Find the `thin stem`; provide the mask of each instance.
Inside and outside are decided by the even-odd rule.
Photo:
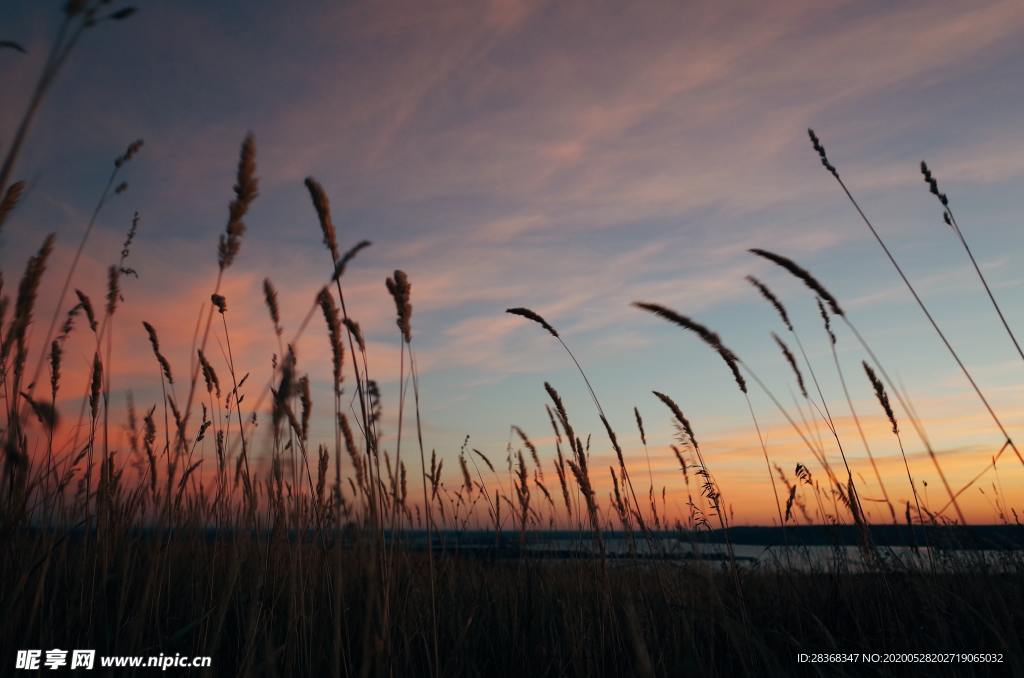
[[[969,371],[933,317],[887,246],[861,208],[839,175],[835,172],[834,176],[848,198],[881,247],[930,323],[946,347],[979,398],[1003,436],[1015,453],[1023,466],[1024,460],[1006,429]]]
[[[86,244],[94,228],[99,215],[110,196],[110,191],[121,167],[116,167],[112,171],[97,203],[69,266],[45,336],[43,346],[48,346],[61,313],[63,304]],[[28,391],[30,395],[33,393],[35,385],[39,380],[46,357],[44,350],[38,359]]]
[[[611,432],[610,423],[582,366],[562,338],[558,335],[554,335],[573,361],[581,375],[585,383],[599,413],[608,428],[609,437],[611,440]],[[620,469],[630,493],[640,521],[642,529],[645,533],[650,538],[647,527],[644,523],[641,510],[631,479],[631,477],[626,468],[623,460]],[[611,441],[616,445],[616,441]]]
[[[894,524],[897,522],[896,514],[882,479],[881,475],[857,413],[854,406],[838,357],[835,344],[830,341],[832,355],[846,400],[860,438],[867,454],[883,495],[891,514]]]
[[[407,341],[406,345],[409,355],[410,370],[412,378],[417,435],[421,464],[421,477],[424,506],[427,522],[428,548],[428,562],[431,591],[432,643],[435,675],[440,675],[439,650],[437,620],[435,570],[433,555],[434,548],[433,541],[433,520],[432,503],[427,493],[425,456],[422,433],[418,379],[418,374],[411,342]]]
[[[780,529],[783,529],[783,534],[785,534],[785,523],[781,509],[781,504],[777,490],[774,477],[769,459],[765,442],[763,437],[748,394],[744,394],[748,407],[764,456],[772,487],[778,513]]]
[[[909,467],[909,465],[904,448],[901,437],[897,431],[894,431],[894,434],[897,439],[907,474],[908,480],[912,490],[918,514],[919,522],[923,524],[921,509],[916,488]]]
[[[981,270],[979,265],[965,239],[951,208],[947,206],[946,210],[953,229],[964,248],[998,316],[1021,359],[1024,360],[1024,351],[1010,327],[988,284],[986,279]]]
[[[868,354],[872,362],[896,396],[911,422],[925,447],[939,475],[962,524],[966,524],[966,520],[958,504],[946,477],[939,464],[937,457],[921,424],[901,392],[896,386],[866,341],[849,319],[843,314],[842,319]],[[1013,446],[1008,437],[1005,443]]]
[[[833,484],[838,482],[836,477],[830,466],[824,456],[819,454],[811,442],[771,391],[746,363],[738,361],[766,395],[770,398],[777,408],[783,415],[813,455],[823,467]]]
[[[881,490],[894,522],[896,521],[895,514],[865,435],[861,426],[859,418],[853,406],[838,359],[834,342],[830,341],[830,347],[840,380],[851,414],[880,486]],[[807,367],[828,419],[830,427],[838,442],[838,436],[822,389],[802,343],[794,327],[790,330]],[[850,472],[841,444],[840,443],[839,447],[849,474]]]

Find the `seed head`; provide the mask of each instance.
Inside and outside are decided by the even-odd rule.
[[[540,325],[553,336],[558,339],[559,335],[555,328],[548,323],[545,319],[535,312],[527,308],[520,307],[506,309],[506,313],[520,316],[528,319]]]
[[[336,233],[331,216],[329,200],[321,184],[312,177],[306,177],[305,182],[318,217],[323,236],[323,241],[330,251],[334,262],[339,262],[339,254]]]
[[[720,338],[717,334],[706,327],[664,306],[645,302],[634,302],[633,306],[650,312],[676,325],[693,332],[710,347],[717,352],[730,369],[738,386],[743,393],[747,393],[747,386],[739,368],[739,359],[733,352],[722,343]]]
[[[775,294],[764,284],[760,280],[753,276],[747,275],[746,280],[756,288],[762,296],[773,306],[780,317],[783,323],[791,333],[794,329],[787,312],[784,306]]]
[[[814,149],[818,154],[824,167],[838,180],[839,176],[836,168],[832,165],[828,159],[826,152],[819,139],[813,130],[809,128],[808,133]]]
[[[788,258],[763,249],[749,249],[751,253],[766,259],[783,268],[802,281],[813,291],[828,304],[833,313],[842,317],[844,313],[835,297],[809,272]]]
[[[235,197],[229,205],[229,214],[225,233],[221,235],[218,250],[218,261],[221,271],[229,267],[240,249],[241,239],[247,228],[242,220],[258,193],[258,180],[256,174],[254,136],[250,133],[245,137],[240,150],[236,183],[234,187]]]
[[[411,315],[412,311],[411,300],[411,285],[406,274],[400,270],[395,270],[393,276],[386,280],[386,286],[394,301],[397,314],[396,323],[400,329],[407,344],[411,341]]]

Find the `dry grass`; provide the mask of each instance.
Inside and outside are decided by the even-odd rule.
[[[652,439],[637,406],[632,414],[645,450],[649,482],[644,503],[633,488],[637,459],[629,458],[587,375],[559,331],[539,314],[521,306],[506,311],[536,323],[562,345],[584,380],[603,428],[599,441],[575,427],[564,399],[549,382],[543,386],[553,437],[548,443],[513,425],[504,463],[463,442],[456,467],[424,441],[420,385],[413,339],[413,285],[398,269],[383,284],[393,304],[400,356],[395,436],[382,435],[382,394],[370,373],[365,337],[345,306],[345,272],[368,241],[341,251],[326,189],[312,177],[305,181],[330,262],[298,328],[283,327],[276,286],[265,279],[262,291],[277,352],[268,384],[253,386],[232,351],[229,317],[246,300],[225,298],[223,282],[242,251],[246,217],[258,196],[256,141],[248,134],[240,147],[226,226],[215,242],[217,268],[209,299],[196,318],[188,370],[165,357],[158,337],[159,310],[130,335],[151,345],[160,398],[137,413],[131,399],[124,413],[111,407],[112,340],[123,287],[135,272],[127,263],[140,220],[135,219],[109,272],[105,303],[100,308],[74,286],[78,264],[102,207],[128,188],[120,177],[143,146],[136,140],[117,159],[67,270],[48,331],[32,334],[41,283],[56,242],[48,235],[25,266],[12,301],[0,283],[0,378],[4,399],[0,530],[7,546],[0,554],[0,663],[22,648],[95,648],[102,654],[212,654],[215,675],[429,676],[536,675],[785,675],[798,671],[797,652],[1002,652],[1011,671],[1024,672],[1019,629],[1024,622],[1024,559],[1014,550],[992,562],[970,551],[924,550],[920,558],[895,556],[876,543],[823,388],[783,302],[760,278],[747,279],[773,307],[799,351],[772,332],[812,417],[798,423],[763,380],[709,328],[659,303],[634,304],[696,336],[722,359],[747,402],[775,494],[780,528],[812,523],[856,531],[861,552],[858,566],[838,547],[825,558],[793,545],[768,567],[745,565],[731,540],[732,510],[682,407],[672,395],[654,391],[677,429],[674,441]],[[790,258],[764,249],[750,251],[801,280],[815,294],[843,391],[892,518],[898,521],[850,397],[837,351],[836,316],[869,358],[862,366],[903,453],[894,395],[904,423],[909,421],[945,483],[939,459],[912,407],[823,282]],[[67,3],[63,27],[0,170],[0,225],[16,216],[24,185],[10,180],[36,111],[72,47],[96,24],[130,18],[130,9],[84,1]],[[793,483],[771,459],[748,393],[748,379],[770,398],[822,470],[796,465]],[[988,410],[1006,442],[988,467],[957,493],[945,482],[949,506],[933,512],[921,503],[907,454],[902,454],[917,511],[904,511],[916,548],[956,534],[957,498],[1014,446],[992,408]],[[71,414],[56,406],[68,372],[65,343],[82,333],[91,358],[73,439],[55,449],[55,426]],[[655,485],[650,456],[670,449],[678,462],[688,505],[678,517]],[[331,365],[300,365],[293,348],[319,311],[331,350]],[[543,557],[537,531],[555,527],[573,530],[556,558]],[[825,444],[810,431],[819,421],[829,430],[846,467],[845,479],[832,470]],[[706,556],[713,519],[726,546],[723,559],[673,557],[673,546]],[[330,370],[333,390],[330,404],[314,403],[309,375]],[[597,492],[605,469],[592,466],[591,444],[614,456],[607,498]],[[945,220],[968,247],[930,169],[921,166],[926,181],[943,206]],[[317,440],[310,418],[328,408],[334,440]],[[401,457],[412,419],[421,469]],[[829,173],[847,189],[813,131],[811,141]],[[934,675],[962,675],[977,666],[933,665]],[[862,675],[864,666],[831,666],[830,675]],[[1001,495],[1000,520],[1020,526]],[[50,395],[34,395],[47,365]],[[127,430],[115,450],[111,436],[125,419]],[[255,436],[260,421],[270,421],[271,435]]]

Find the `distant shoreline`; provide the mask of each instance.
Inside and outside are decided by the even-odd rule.
[[[858,546],[861,542],[860,532],[854,525],[799,525],[782,528],[771,526],[735,526],[727,529],[654,531],[648,537],[654,541],[706,544],[723,544],[729,542],[738,545],[765,546]],[[870,540],[874,546],[895,547],[928,546],[932,548],[970,550],[1024,550],[1024,525],[986,525],[873,525],[869,527]],[[436,548],[515,548],[521,542],[521,532],[507,529],[497,534],[492,530],[443,530],[432,533]],[[202,534],[208,542],[234,534],[269,536],[270,531],[233,530],[214,528],[180,528],[138,527],[129,531],[144,539],[167,535],[171,532]],[[589,531],[565,530],[532,530],[525,533],[526,543],[535,545],[551,542],[569,542],[592,543],[594,534]],[[405,530],[396,533],[384,532],[389,539],[394,534],[411,546],[425,546],[427,534],[426,530]],[[648,536],[641,532],[607,531],[601,534],[606,541],[647,540]],[[76,539],[84,536],[88,531],[82,527],[69,529],[57,527],[53,529]],[[15,535],[41,535],[51,530],[34,525],[17,531]],[[289,540],[311,542],[315,534],[312,529],[303,536],[293,530],[287,532]],[[343,529],[336,533],[344,538],[351,532]]]

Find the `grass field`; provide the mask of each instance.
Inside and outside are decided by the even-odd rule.
[[[134,141],[117,159],[80,242],[60,243],[45,235],[21,274],[6,272],[0,311],[0,381],[3,393],[3,470],[0,497],[0,661],[6,675],[19,649],[94,648],[98,654],[212,656],[210,675],[425,676],[883,675],[921,670],[921,664],[799,663],[799,653],[991,653],[1003,659],[998,667],[957,656],[926,667],[929,675],[1024,674],[1024,557],[1012,548],[992,562],[956,545],[963,487],[950,486],[920,418],[824,280],[784,254],[752,248],[752,256],[801,281],[816,301],[844,393],[825,395],[783,301],[760,279],[749,277],[751,288],[779,317],[776,345],[824,442],[809,427],[711,328],[652,299],[634,303],[637,319],[667,321],[719,358],[747,402],[762,456],[756,465],[773,493],[779,538],[786,544],[802,525],[852,533],[862,566],[851,568],[844,557],[811,560],[796,547],[772,566],[752,566],[734,553],[730,488],[715,479],[715,458],[705,452],[679,394],[653,393],[677,432],[673,440],[649,440],[639,411],[607,415],[590,380],[558,329],[530,308],[506,311],[548,336],[578,369],[604,429],[581,431],[555,386],[538,383],[536,408],[546,408],[552,426],[541,445],[516,426],[506,456],[498,460],[470,446],[439,456],[425,438],[414,337],[414,276],[397,269],[384,283],[395,312],[395,342],[401,346],[397,399],[382,403],[361,329],[346,311],[346,274],[368,242],[340,249],[326,190],[312,176],[304,181],[325,246],[323,287],[310,293],[303,323],[283,328],[276,287],[266,279],[263,300],[225,299],[224,286],[245,243],[245,218],[259,198],[257,142],[250,134],[241,143],[225,227],[209,245],[219,267],[196,324],[190,362],[173,365],[162,352],[158,327],[171,321],[155,307],[145,328],[163,396],[152,408],[112,407],[110,373],[118,363],[112,340],[137,224],[110,262],[106,298],[94,300],[76,288],[77,266],[104,206],[125,190],[124,175],[145,145]],[[856,378],[870,383],[907,471],[892,495],[913,497],[902,504],[891,498],[868,448],[886,518],[923,555],[915,568],[893,558],[874,532],[846,452],[868,441],[843,438],[833,419],[840,411],[861,425],[846,386]],[[57,74],[77,43],[100,23],[131,20],[130,9],[85,1],[67,3],[65,22],[34,91],[6,98],[30,101],[0,168],[0,225],[15,216],[26,185],[16,179],[22,146]],[[811,147],[891,262],[1005,442],[997,455],[1024,461],[1002,420],[833,165],[813,130]],[[263,303],[267,332],[278,345],[270,383],[247,383],[250,366],[234,363],[230,308]],[[675,486],[689,498],[684,516],[670,510],[641,458],[627,458],[611,423],[629,416],[646,447],[672,450],[679,471]],[[800,441],[807,463],[785,470],[772,460],[748,394],[755,390],[769,399]],[[1020,346],[929,167],[921,165],[924,182],[972,264],[1009,341]],[[69,371],[64,345],[73,337],[91,346],[92,362],[77,412],[61,400]],[[675,538],[687,542],[702,534],[724,543],[723,559],[646,558]],[[924,448],[943,486],[924,503],[903,449],[908,435]],[[543,558],[532,548],[540,531],[557,527],[586,533],[575,557]],[[334,402],[318,404],[334,427],[333,439],[312,436],[310,374],[331,375]],[[330,346],[330,364],[300,363],[291,348],[301,336],[313,334]],[[856,373],[845,372],[835,351],[839,341],[854,343],[865,358]],[[37,318],[44,278],[58,281],[57,315]],[[997,519],[1008,534],[1021,529],[1010,497],[996,495]],[[448,542],[466,533],[493,535],[496,547],[465,552]],[[592,448],[614,452],[613,466],[594,469]],[[66,269],[50,265],[56,247],[76,253]],[[382,432],[382,409],[397,412],[397,431]],[[597,477],[611,481],[607,497],[595,489]]]

